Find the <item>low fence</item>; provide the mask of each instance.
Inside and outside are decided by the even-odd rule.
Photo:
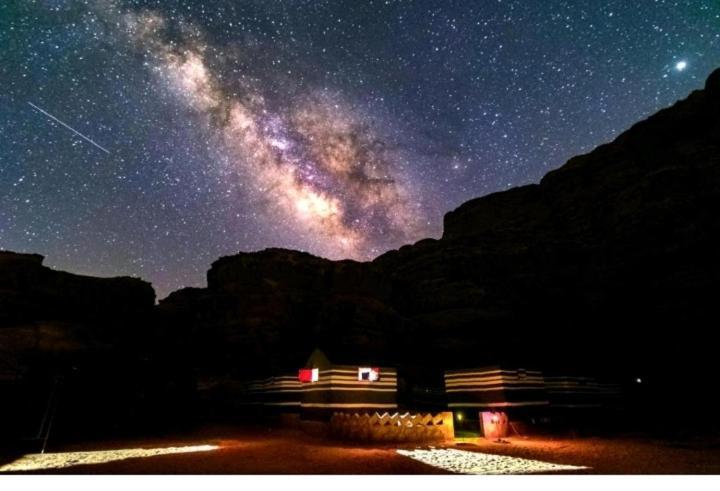
[[[364,441],[411,442],[450,441],[454,439],[453,419],[451,411],[436,414],[386,413],[382,414],[334,413],[330,421],[330,431],[333,436],[344,439]]]

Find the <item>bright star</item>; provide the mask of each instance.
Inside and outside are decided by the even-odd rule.
[[[687,66],[687,62],[685,61],[680,61],[676,63],[675,68],[677,71],[681,72],[685,70]]]

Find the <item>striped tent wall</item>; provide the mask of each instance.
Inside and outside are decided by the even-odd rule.
[[[265,389],[265,405],[283,407],[298,409],[301,403],[302,385],[299,381],[297,375],[285,375],[272,377],[266,384]]]
[[[568,376],[547,376],[546,382],[548,397],[551,406],[557,408],[587,408],[600,407],[599,392],[599,386],[596,380],[590,377]]]
[[[445,371],[445,387],[449,408],[504,408],[542,406],[546,406],[548,402],[544,378],[541,371],[509,368],[495,366],[491,367],[461,370]]]
[[[592,377],[558,375],[545,377],[549,402],[552,407],[559,408],[598,408],[612,404],[620,398],[620,387],[616,384],[600,382]]]
[[[237,395],[240,403],[242,404],[251,406],[256,405],[261,405],[264,400],[264,386],[267,379],[258,379],[254,380],[249,380],[240,382],[235,384],[234,391]]]
[[[274,406],[280,408],[284,408],[297,410],[300,406],[302,389],[301,384],[298,380],[297,375],[282,375],[247,381],[241,384],[240,390],[239,390],[243,404],[251,406]]]
[[[397,371],[392,368],[380,368],[379,380],[373,381],[359,380],[358,373],[359,366],[349,366],[333,365],[328,368],[320,368],[317,382],[302,383],[302,401],[301,406],[304,411],[329,410],[387,410],[397,408]]]

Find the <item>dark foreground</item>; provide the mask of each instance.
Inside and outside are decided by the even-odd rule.
[[[720,441],[711,442],[694,440],[670,441],[641,438],[511,438],[508,443],[500,444],[477,439],[468,439],[437,447],[410,445],[363,445],[340,442],[307,435],[299,431],[280,429],[269,430],[214,427],[180,437],[118,441],[50,447],[44,456],[0,456],[0,468],[5,472],[61,473],[66,474],[442,474],[454,471],[478,474],[541,473],[654,474],[720,474]]]

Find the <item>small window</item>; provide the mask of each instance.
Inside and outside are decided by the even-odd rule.
[[[379,368],[361,367],[358,370],[358,381],[367,381],[371,382],[379,380],[379,372],[380,372]]]
[[[303,383],[315,382],[319,380],[319,371],[316,367],[311,369],[300,369],[298,375],[298,380]]]

